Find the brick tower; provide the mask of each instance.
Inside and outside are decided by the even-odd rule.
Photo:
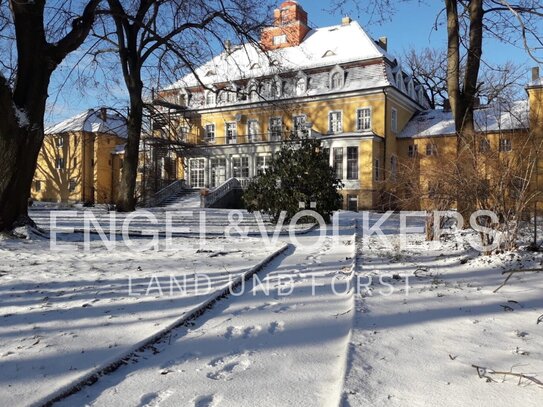
[[[263,47],[268,50],[297,46],[301,44],[307,34],[311,30],[308,26],[308,13],[295,1],[286,1],[281,4],[280,8],[274,11],[274,26],[263,29],[261,41]]]

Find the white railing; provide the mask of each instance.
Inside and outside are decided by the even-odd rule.
[[[186,188],[185,180],[178,180],[169,185],[156,193],[150,198],[147,204],[148,207],[158,206],[169,198],[177,194]]]
[[[207,208],[211,207],[231,191],[237,189],[241,189],[242,185],[240,181],[236,178],[229,178],[226,182],[219,186],[209,191],[206,195],[202,197],[202,201],[203,207]]]

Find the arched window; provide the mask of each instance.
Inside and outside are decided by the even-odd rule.
[[[215,104],[215,96],[214,92],[210,91],[208,91],[206,95],[206,97],[205,102],[207,106],[209,106]]]
[[[296,83],[296,95],[300,96],[301,95],[305,93],[307,89],[306,88],[306,78],[299,78]]]
[[[270,85],[270,94],[272,98],[276,98],[280,97],[279,85],[277,81],[273,80]]]
[[[331,88],[333,89],[337,89],[343,86],[342,74],[340,72],[336,72],[332,74],[331,81]]]

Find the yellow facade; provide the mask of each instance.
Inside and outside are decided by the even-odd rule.
[[[115,135],[80,131],[74,131],[58,134],[49,134],[45,136],[43,147],[38,158],[37,167],[31,192],[32,199],[40,201],[57,202],[76,202],[94,204],[109,204],[114,202],[116,190],[120,174],[120,157],[114,153],[115,147],[124,145],[125,140]]]

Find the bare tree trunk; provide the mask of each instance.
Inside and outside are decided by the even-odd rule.
[[[0,121],[0,231],[9,231],[19,224],[34,225],[28,217],[28,200],[39,153],[43,142],[44,132],[43,122],[50,78],[55,69],[69,53],[78,48],[87,36],[93,22],[96,8],[100,0],[92,0],[86,5],[83,16],[72,21],[72,29],[62,38],[54,44],[47,43],[44,22],[45,0],[38,0],[31,2],[10,2],[15,31],[17,50],[17,78],[13,91],[0,73],[0,110],[3,115]]]
[[[128,115],[128,134],[122,170],[121,183],[117,200],[117,210],[121,212],[130,212],[135,210],[136,206],[136,196],[135,192],[136,188],[137,171],[139,160],[139,148],[143,117],[143,111],[142,88],[141,84],[130,91],[130,111]]]

